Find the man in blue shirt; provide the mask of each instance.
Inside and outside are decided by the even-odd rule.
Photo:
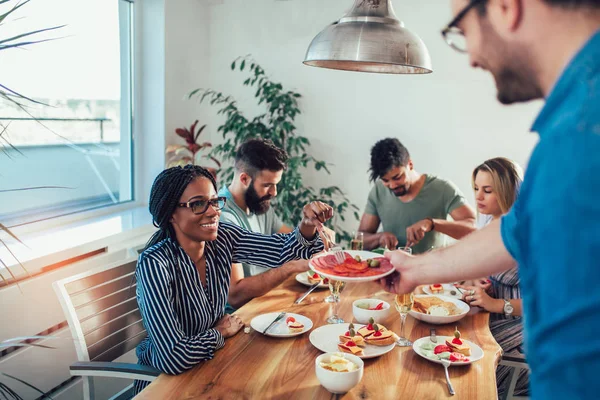
[[[489,70],[495,78],[500,103],[509,104],[543,97],[547,102],[531,129],[539,133],[539,142],[531,157],[519,197],[512,210],[497,223],[493,223],[449,248],[412,258],[401,252],[388,253],[398,272],[382,283],[390,292],[407,293],[417,285],[475,278],[506,270],[518,263],[523,296],[527,361],[531,369],[531,394],[533,399],[587,399],[600,397],[600,291],[595,287],[600,278],[600,0],[452,0],[454,19],[443,32],[449,45],[469,55],[471,66]]]

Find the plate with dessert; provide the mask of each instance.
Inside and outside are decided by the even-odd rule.
[[[442,364],[441,359],[449,360],[451,366],[469,365],[483,358],[484,354],[482,349],[476,344],[461,337],[460,332],[456,329],[453,336],[437,336],[437,343],[432,343],[429,336],[416,340],[413,344],[413,349],[417,354],[426,359],[435,363]]]
[[[339,352],[351,354],[364,359],[377,357],[387,353],[393,349],[397,339],[397,335],[380,324],[371,323],[367,325],[341,323],[343,324],[333,324],[321,326],[312,331],[309,337],[310,342],[318,349],[326,353]]]
[[[312,321],[308,318],[302,315],[293,313],[286,313],[284,317],[271,326],[264,335],[269,336],[282,338],[298,336],[312,329],[313,325]],[[253,329],[258,332],[261,333],[277,318],[280,313],[276,312],[264,314],[255,317],[251,320],[250,324]]]
[[[319,283],[318,288],[328,288],[328,283],[329,279],[321,277],[320,275],[310,269],[309,271],[297,274],[295,278],[297,282],[307,286],[313,286],[314,284]]]
[[[455,285],[451,284],[434,284],[422,286],[423,292],[430,295],[435,294],[439,294],[459,299],[463,299],[463,294],[457,289]]]
[[[394,271],[394,267],[389,260],[379,254],[367,251],[351,250],[343,250],[344,261],[340,264],[333,253],[323,253],[312,258],[309,262],[309,266],[316,272],[323,277],[335,280],[349,282],[361,282],[374,281],[384,277],[390,274]]]

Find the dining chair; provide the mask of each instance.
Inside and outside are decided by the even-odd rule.
[[[94,400],[94,384],[93,377],[109,377],[153,381],[161,372],[151,367],[130,363],[114,362],[114,360],[134,349],[146,336],[136,297],[135,271],[137,259],[133,257],[57,281],[53,284],[72,334],[76,350],[78,360],[69,367],[72,376],[81,376],[83,380],[84,400]],[[117,400],[130,399],[133,393],[132,384],[110,398]]]
[[[500,365],[511,367],[512,369],[509,375],[509,387],[506,393],[505,400],[526,400],[530,397],[524,396],[515,396],[514,393],[518,379],[520,374],[523,369],[529,369],[528,365],[524,356],[504,355],[501,360],[499,364]]]

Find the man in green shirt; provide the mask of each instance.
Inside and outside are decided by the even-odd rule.
[[[364,249],[383,247],[395,250],[399,244],[412,248],[413,253],[423,253],[435,247],[444,246],[444,234],[459,239],[474,230],[475,212],[467,203],[459,189],[452,183],[432,175],[418,173],[415,169],[408,150],[397,139],[387,138],[376,143],[371,150],[370,179],[376,183],[369,194],[366,208],[361,220],[359,229],[364,235]],[[459,224],[447,224],[447,218],[449,214]],[[381,223],[384,231],[377,232]]]
[[[235,173],[232,183],[227,187],[223,187],[219,192],[219,196],[228,197],[220,218],[221,221],[233,223],[245,229],[269,235],[279,233],[289,233],[293,230],[284,224],[270,206],[270,202],[277,194],[277,185],[280,181],[287,164],[288,155],[285,151],[275,146],[270,140],[250,139],[242,144],[238,149],[235,160]],[[307,260],[295,260],[273,269],[265,269],[257,266],[246,264],[232,264],[231,283],[226,312],[231,313],[252,299],[263,295],[292,275],[309,269]]]

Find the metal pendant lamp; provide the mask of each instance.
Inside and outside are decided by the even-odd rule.
[[[432,72],[431,58],[425,44],[415,33],[404,27],[404,23],[397,19],[390,0],[355,0],[353,8],[341,19],[328,26],[313,39],[307,51],[304,64],[312,66],[332,69],[378,73],[403,74],[426,74]]]

